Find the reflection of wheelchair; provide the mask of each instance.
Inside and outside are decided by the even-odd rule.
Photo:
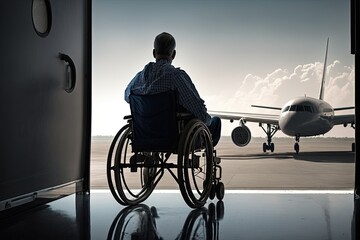
[[[116,217],[113,222],[109,230],[107,240],[114,239],[118,240],[123,239],[136,239],[160,240],[162,239],[157,231],[155,217],[156,212],[156,208],[152,207],[151,210],[147,205],[141,204],[135,206],[131,206],[123,209]]]
[[[180,191],[185,201],[190,207],[197,208],[203,206],[208,198],[212,199],[216,197],[221,201],[224,196],[224,184],[220,182],[221,174],[220,159],[216,157],[216,151],[214,151],[211,135],[207,127],[204,123],[188,114],[178,113],[175,93],[171,91],[153,95],[130,95],[130,102],[131,116],[123,117],[129,122],[121,128],[114,138],[109,150],[107,162],[107,176],[110,189],[115,199],[122,205],[135,205],[147,199],[167,169],[179,185]],[[177,154],[177,161],[170,158],[172,154]],[[177,168],[177,175],[172,169]]]
[[[146,204],[140,204],[135,206],[130,206],[121,210],[113,221],[109,230],[107,239],[135,239],[144,239],[159,240],[163,239],[160,234],[157,228],[156,218],[160,218],[157,213],[157,209],[154,207],[149,208]],[[190,239],[219,239],[219,221],[223,220],[224,212],[224,206],[222,201],[220,201],[215,205],[214,203],[210,203],[207,210],[205,207],[192,210],[188,215],[185,221],[182,229],[175,239],[177,240]]]
[[[215,208],[215,203],[210,203],[207,210],[205,207],[196,209],[191,211],[187,217],[182,230],[179,235],[175,239],[177,240],[194,239],[219,240],[219,221],[223,220],[224,214],[224,205],[222,201],[218,201]]]

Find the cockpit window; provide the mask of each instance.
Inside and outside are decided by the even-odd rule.
[[[286,106],[283,111],[284,112],[289,111],[304,112],[302,111],[309,112],[315,112],[315,110],[312,106],[304,105],[293,105],[289,106]]]
[[[286,106],[282,112],[285,112],[289,110],[290,106]]]
[[[305,104],[304,109],[305,111],[309,112],[313,112],[311,106],[306,106]]]
[[[304,106],[302,105],[297,105],[296,111],[304,111]]]

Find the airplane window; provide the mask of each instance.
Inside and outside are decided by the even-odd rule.
[[[304,111],[304,106],[302,105],[297,105],[297,107],[296,111]]]
[[[292,105],[289,110],[290,111],[296,111],[296,105]]]
[[[312,110],[311,106],[306,106],[305,104],[304,109],[304,110],[308,112],[312,112]]]
[[[289,110],[290,106],[286,106],[282,112],[285,112]]]

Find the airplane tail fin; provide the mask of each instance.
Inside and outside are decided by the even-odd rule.
[[[327,40],[326,51],[324,63],[323,72],[322,76],[321,85],[319,99],[322,100],[323,100],[324,96],[324,85],[326,72],[327,60],[328,49],[329,37]]]

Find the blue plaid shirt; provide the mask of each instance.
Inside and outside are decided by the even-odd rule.
[[[178,94],[178,101],[180,105],[206,124],[210,126],[211,118],[207,111],[204,101],[200,96],[187,73],[179,68],[175,68],[168,60],[162,59],[155,63],[151,62],[144,67],[144,69],[135,76],[128,85],[125,91],[125,101],[129,103],[129,98],[131,91],[135,94],[146,95],[154,94],[171,90],[175,90]]]

